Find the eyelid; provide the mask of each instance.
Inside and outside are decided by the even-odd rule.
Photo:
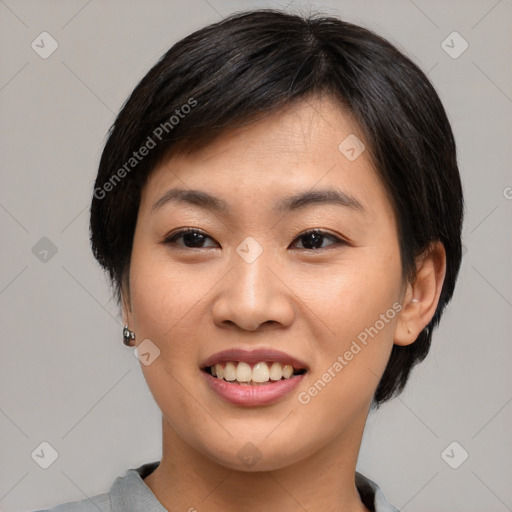
[[[335,242],[328,246],[315,249],[299,248],[297,249],[300,250],[310,252],[318,252],[327,249],[332,246],[347,245],[351,246],[351,242],[340,236],[320,228],[311,228],[296,235],[291,244],[294,245],[294,242],[304,236],[314,233],[321,235],[334,241]],[[173,244],[176,239],[188,233],[198,233],[203,235],[211,240],[215,240],[204,231],[198,228],[190,228],[181,228],[165,236],[161,242],[163,244]],[[194,249],[208,249],[213,247],[200,247],[194,248],[182,246],[178,246],[189,250]]]
[[[204,231],[198,228],[187,227],[183,228],[180,228],[164,236],[160,243],[164,244],[171,244],[175,243],[174,240],[188,233],[197,233],[203,235],[207,238],[214,240],[213,238]],[[180,246],[187,250],[196,249],[201,249],[210,248],[212,247],[189,248],[190,247]]]
[[[312,233],[316,233],[335,241],[331,244],[329,246],[316,249],[312,249],[300,248],[298,250],[306,251],[311,252],[318,252],[327,249],[332,246],[346,245],[348,246],[352,245],[347,239],[323,229],[319,228],[313,228],[299,233],[293,240],[292,244],[298,239],[302,237]]]

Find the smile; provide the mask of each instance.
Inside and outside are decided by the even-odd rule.
[[[271,362],[261,361],[255,364],[251,365],[245,362],[228,361],[224,363],[218,363],[205,369],[205,371],[214,377],[225,381],[243,385],[262,385],[277,381],[284,379],[289,379],[294,375],[302,375],[307,370],[303,369],[295,369],[291,364],[283,364],[277,361]]]
[[[222,351],[212,355],[203,361],[200,367],[201,373],[210,389],[216,396],[229,403],[242,406],[260,406],[273,404],[281,400],[292,392],[309,371],[307,364],[299,359],[283,352],[270,347],[256,347],[251,350],[233,348]]]

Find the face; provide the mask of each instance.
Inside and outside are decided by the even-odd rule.
[[[215,463],[242,471],[278,469],[352,441],[362,432],[370,403],[391,352],[403,287],[396,221],[390,201],[367,153],[354,144],[354,135],[363,139],[355,122],[330,98],[304,101],[264,120],[225,135],[193,155],[175,155],[154,169],[142,193],[129,272],[129,293],[125,290],[125,317],[148,356],[140,368],[163,415],[166,434]],[[240,383],[232,378],[269,381],[261,383]],[[259,459],[255,465],[248,463],[247,455]],[[204,196],[190,195],[193,189]],[[289,199],[304,195],[301,201]]]

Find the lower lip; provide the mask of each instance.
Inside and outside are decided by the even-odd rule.
[[[259,406],[272,404],[280,400],[294,390],[302,380],[305,374],[296,375],[287,379],[282,379],[278,381],[270,381],[266,384],[252,385],[236,384],[214,377],[205,371],[201,371],[211,389],[219,395],[223,399],[236,405],[247,406]]]

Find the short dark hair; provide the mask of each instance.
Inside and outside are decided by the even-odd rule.
[[[432,319],[410,346],[393,346],[391,355],[374,397],[376,406],[402,391],[414,365],[423,360],[429,351],[433,331],[453,293],[461,261],[461,234],[464,210],[462,189],[456,157],[456,145],[446,113],[436,92],[426,75],[391,43],[369,30],[333,17],[318,15],[297,15],[271,9],[263,9],[238,13],[195,32],[173,45],[141,80],[125,103],[110,130],[101,158],[91,206],[90,230],[93,255],[108,273],[120,305],[123,279],[129,267],[134,233],[142,189],[152,169],[173,150],[188,151],[203,147],[233,127],[248,124],[302,99],[326,93],[336,98],[356,119],[365,138],[365,143],[392,203],[397,219],[403,278],[413,279],[415,275],[415,257],[428,250],[433,241],[441,241],[446,251],[446,273],[437,309]]]

